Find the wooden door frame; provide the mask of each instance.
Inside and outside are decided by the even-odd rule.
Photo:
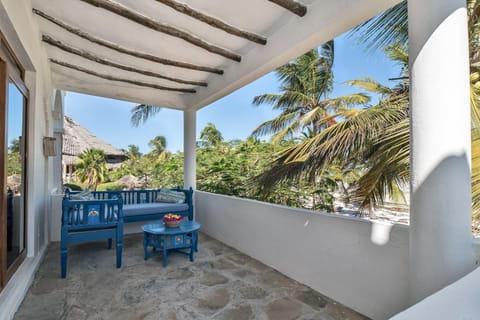
[[[7,210],[6,198],[4,192],[6,189],[6,172],[5,153],[6,129],[4,126],[4,130],[0,130],[0,186],[1,190],[0,195],[0,236],[1,234],[0,243],[0,288],[4,287],[7,281],[7,252],[6,248],[7,242],[6,222],[7,218],[6,210]],[[5,123],[6,107],[7,103],[8,75],[7,63],[0,58],[0,123]]]
[[[29,92],[23,81],[25,72],[15,55],[13,51],[6,41],[0,31],[0,126],[3,130],[0,129],[0,231],[0,291],[4,288],[7,282],[25,259],[28,245],[28,240],[27,227],[28,223],[27,208],[27,170],[27,165],[26,161],[28,138],[28,114]],[[14,260],[10,266],[7,265],[7,199],[6,195],[7,185],[7,169],[8,139],[6,122],[7,118],[8,88],[10,81],[16,86],[24,98],[23,103],[22,135],[24,136],[24,147],[22,161],[23,188],[24,242],[24,249],[20,255]]]

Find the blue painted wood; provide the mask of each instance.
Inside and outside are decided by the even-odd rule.
[[[198,231],[201,227],[201,224],[197,222],[188,220],[183,220],[177,228],[167,228],[164,223],[157,223],[142,225],[142,229],[144,232],[144,260],[148,260],[151,254],[157,250],[155,249],[160,249],[163,255],[163,266],[166,267],[168,263],[168,257],[169,251],[175,251],[189,256],[190,261],[194,262],[194,252],[198,251]],[[188,249],[187,253],[181,249]],[[151,246],[152,252],[148,251]]]
[[[150,189],[146,190],[134,190],[112,191],[100,191],[92,192],[92,194],[97,200],[110,199],[117,197],[122,197],[124,205],[131,205],[143,203],[150,203],[155,201],[160,190],[161,189]],[[193,220],[193,188],[186,189],[174,188],[170,190],[185,193],[185,203],[188,204],[188,209],[184,211],[175,212],[175,214],[186,216],[189,220]],[[169,213],[168,209],[163,209],[164,211],[156,213],[150,214],[130,216],[124,216],[124,223],[152,220],[161,220],[165,214]],[[76,192],[72,192],[74,195]]]
[[[71,200],[71,193],[67,191],[62,201],[61,253],[61,274],[62,278],[66,277],[67,270],[68,246],[75,243],[107,239],[107,247],[110,249],[112,245],[112,239],[116,238],[116,264],[117,268],[121,268],[121,263],[123,240],[123,199],[121,195],[109,198],[102,195],[98,199],[92,200]]]

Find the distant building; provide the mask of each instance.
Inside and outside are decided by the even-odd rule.
[[[62,172],[63,180],[66,182],[70,181],[75,170],[75,164],[78,159],[78,156],[86,150],[92,148],[99,149],[105,152],[107,165],[109,169],[113,169],[119,167],[123,161],[127,159],[127,157],[122,150],[116,148],[110,144],[96,136],[69,117],[64,115],[64,130],[62,148]]]

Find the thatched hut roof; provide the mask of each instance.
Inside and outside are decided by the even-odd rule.
[[[126,175],[117,180],[116,182],[119,183],[123,184],[130,188],[140,187],[142,184],[140,179],[133,175],[129,174],[127,175]]]
[[[108,164],[113,164],[122,162],[127,158],[123,151],[114,147],[110,144],[96,136],[69,117],[65,115],[64,120],[64,129],[62,149],[62,159],[64,164],[74,164],[78,158],[78,155],[84,152],[85,150],[93,148],[103,150],[107,155],[106,160]]]

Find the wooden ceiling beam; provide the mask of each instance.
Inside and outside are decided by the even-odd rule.
[[[40,10],[33,8],[33,13],[48,21],[77,36],[96,44],[118,52],[148,61],[181,68],[212,73],[223,75],[224,71],[220,69],[192,64],[168,59],[158,57],[147,53],[134,50],[120,46],[114,43],[94,36],[89,34],[45,13]]]
[[[127,71],[158,78],[167,80],[179,83],[207,87],[207,83],[203,82],[184,80],[182,79],[165,76],[158,73],[140,69],[125,65],[117,63],[107,59],[102,58],[85,50],[79,49],[66,44],[48,35],[42,35],[42,41],[50,45],[58,48],[64,51],[84,58],[98,63],[116,68]]]
[[[267,39],[261,36],[238,28],[228,24],[216,18],[202,13],[192,8],[185,4],[178,2],[174,0],[155,0],[179,12],[209,25],[215,28],[220,29],[228,33],[245,39],[259,44],[264,45],[267,43]]]
[[[96,77],[111,81],[115,81],[127,83],[139,86],[152,88],[160,90],[171,91],[186,93],[196,93],[196,90],[187,88],[177,88],[158,85],[141,81],[134,80],[116,77],[110,75],[98,73],[98,72],[65,62],[50,58],[50,62],[73,70],[92,75]]]
[[[267,0],[278,5],[284,8],[301,17],[303,17],[307,12],[307,7],[294,0]]]
[[[213,45],[202,39],[196,36],[179,29],[166,24],[158,22],[148,17],[110,0],[79,0],[94,6],[95,6],[116,14],[153,30],[181,39],[205,50],[237,62],[241,62],[241,56],[229,50]]]

